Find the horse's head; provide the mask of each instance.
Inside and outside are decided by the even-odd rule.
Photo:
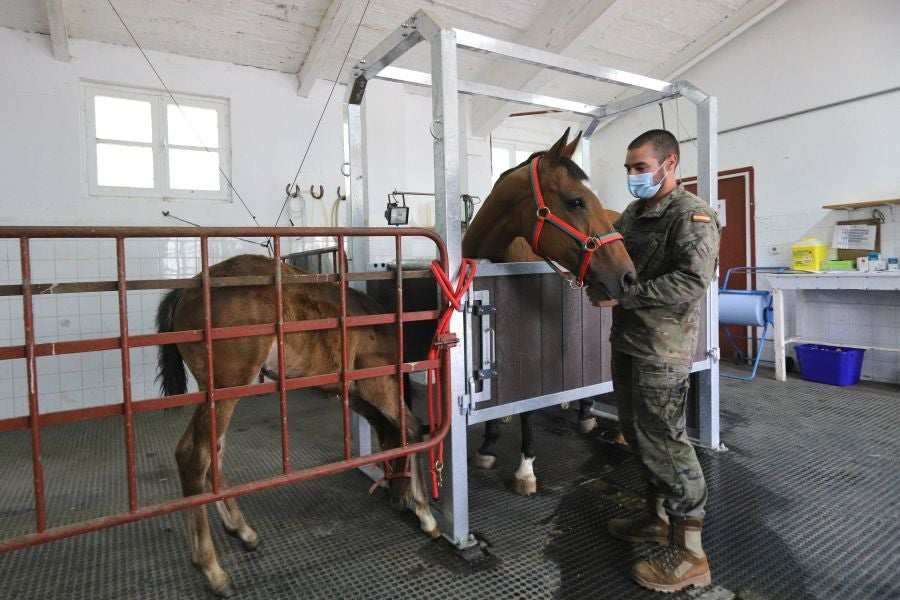
[[[580,134],[568,144],[568,128],[561,138],[547,152],[534,154],[525,162],[501,175],[463,239],[463,254],[468,257],[501,260],[506,249],[515,237],[520,236],[528,240],[537,254],[560,264],[572,274],[572,283],[585,285],[592,301],[617,297],[635,281],[634,267],[598,198],[585,184],[588,176],[571,158],[581,138]]]

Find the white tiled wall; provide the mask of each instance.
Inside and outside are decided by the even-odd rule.
[[[39,400],[41,413],[119,403],[122,399],[121,352],[114,350],[37,358]],[[34,297],[35,340],[39,343],[119,336],[118,292],[68,294],[41,294]],[[112,281],[116,279],[115,242],[107,239],[34,239],[30,247],[33,283]],[[129,279],[160,279],[193,277],[200,268],[200,240],[187,238],[126,239],[126,274]],[[25,360],[0,360],[0,419],[28,415]],[[134,400],[159,396],[155,381],[157,346],[131,349],[131,386]],[[154,333],[156,309],[163,290],[128,291],[128,320],[130,334]],[[22,300],[19,296],[0,297],[0,346],[24,344]],[[0,284],[20,284],[20,254],[18,240],[0,240]],[[237,254],[267,252],[258,245],[234,239],[210,240],[210,264]],[[286,251],[295,250],[292,243],[285,243]]]

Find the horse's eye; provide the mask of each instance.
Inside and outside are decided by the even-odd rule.
[[[585,205],[582,197],[578,197],[565,200],[566,206],[570,209],[579,209],[584,208]]]

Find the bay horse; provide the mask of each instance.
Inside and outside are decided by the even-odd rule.
[[[546,152],[534,154],[521,164],[502,173],[463,237],[462,252],[466,258],[485,258],[495,262],[531,261],[551,258],[571,272],[570,285],[584,288],[593,301],[615,298],[635,282],[635,269],[622,243],[602,243],[602,240],[619,241],[611,223],[619,214],[604,209],[596,195],[585,184],[587,174],[571,159],[581,139],[580,133],[569,143],[567,129],[560,139]],[[537,481],[533,470],[534,452],[531,411],[519,414],[522,434],[521,461],[515,475],[515,492],[521,495],[531,495],[537,492]],[[496,463],[495,445],[500,434],[500,420],[486,422],[483,442],[473,461],[478,468],[489,469]],[[592,399],[579,401],[579,415],[582,431],[589,432],[597,424],[590,412]],[[564,223],[546,223],[540,214],[554,215]],[[581,233],[580,237],[566,227]]]
[[[221,475],[227,429],[238,398],[216,402],[216,457],[211,456],[209,409],[205,404],[198,405],[175,451],[182,491],[185,497],[202,493],[210,476],[211,460],[218,460],[220,486],[228,487]],[[409,444],[422,441],[421,425],[402,400],[395,375],[355,380],[350,385],[350,407],[372,423],[384,450],[400,446],[400,410],[405,411],[406,437]],[[216,389],[253,384],[260,373],[278,380],[277,336],[272,334],[219,340],[213,343],[214,385]],[[215,287],[210,290],[212,327],[274,323],[276,319],[274,286]],[[341,371],[340,330],[330,329],[284,334],[285,377],[293,378]],[[414,454],[408,461],[396,459],[387,482],[394,508],[412,507],[423,531],[434,539],[441,535],[429,505],[423,462]],[[159,346],[159,377],[164,395],[183,394],[187,389],[185,362],[203,391],[207,383],[206,347],[202,341]],[[205,575],[212,593],[225,598],[233,593],[231,578],[218,563],[210,532],[205,505],[185,510],[193,565]],[[283,313],[285,321],[340,317],[340,284],[319,282],[283,286]],[[347,328],[348,369],[361,369],[398,363],[396,333],[390,325]],[[158,332],[204,329],[203,297],[200,288],[170,290],[163,298],[156,313]],[[304,274],[302,270],[261,255],[239,255],[209,267],[210,277],[273,276],[277,267],[284,276]],[[261,537],[246,522],[234,497],[215,503],[226,531],[241,540],[246,550],[255,550]],[[353,316],[385,313],[373,299],[349,287],[346,291],[347,314]],[[328,393],[341,393],[340,383],[319,388]]]

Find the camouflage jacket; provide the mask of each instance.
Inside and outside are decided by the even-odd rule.
[[[715,212],[699,198],[677,188],[651,209],[646,209],[646,200],[638,200],[630,204],[615,222],[615,227],[624,237],[624,243],[636,269],[637,281],[620,299],[620,305],[613,308],[613,321],[610,339],[614,351],[668,363],[691,364],[696,349],[699,323],[699,306],[717,268],[720,238],[720,230]]]

